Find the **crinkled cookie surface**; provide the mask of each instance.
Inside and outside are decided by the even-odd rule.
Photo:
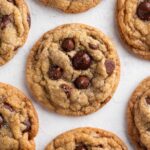
[[[67,13],[76,13],[83,12],[91,8],[96,6],[100,1],[101,0],[41,0],[45,5],[49,5],[49,6],[57,8]]]
[[[130,48],[129,49],[129,50],[138,56],[143,58],[146,59],[150,60],[150,0],[118,0],[117,5],[117,15],[118,23],[122,39],[127,43]]]
[[[34,137],[36,136],[38,128],[38,120],[37,115],[33,106],[29,100],[29,99],[25,97],[23,93],[22,93],[17,89],[9,85],[3,84],[5,83],[0,83],[0,150],[35,150]]]
[[[141,82],[134,92],[129,102],[127,114],[128,122],[128,131],[131,138],[133,142],[136,146],[138,150],[149,150],[150,148],[150,77]]]
[[[65,133],[55,138],[45,149],[46,150],[127,150],[127,148],[123,142],[117,136],[112,133],[100,129],[92,128],[79,128]]]
[[[26,73],[28,85],[32,93],[40,103],[41,103],[50,110],[57,112],[61,114],[70,115],[83,115],[88,114],[94,112],[100,108],[110,100],[118,84],[120,73],[120,66],[119,59],[115,50],[109,39],[106,38],[105,35],[98,30],[92,27],[86,25],[76,24],[68,24],[59,27],[44,34],[44,35],[35,45],[31,51],[28,59]]]
[[[28,35],[29,30],[30,26],[30,17],[28,9],[26,4],[24,0],[0,0],[0,66],[3,65],[9,61],[16,53],[19,47],[21,47],[25,42]]]

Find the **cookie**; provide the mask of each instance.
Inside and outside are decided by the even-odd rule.
[[[118,25],[120,32],[121,36],[124,41],[129,47],[129,51],[144,59],[146,59],[150,60],[150,0],[118,0],[117,3],[117,19]]]
[[[100,1],[101,0],[74,0],[76,1],[72,0],[67,1],[69,0],[41,0],[41,3],[42,1],[45,5],[49,5],[49,6],[57,8],[67,13],[78,13],[86,11],[91,8],[96,6]]]
[[[50,110],[66,115],[71,115],[75,116],[88,114],[96,111],[100,108],[110,100],[118,84],[120,73],[120,66],[119,59],[115,50],[115,49],[109,40],[103,33],[96,29],[92,27],[86,25],[80,24],[67,24],[58,27],[44,34],[41,38],[33,47],[29,55],[27,62],[26,75],[29,88],[32,93],[39,102]]]
[[[36,112],[33,106],[29,100],[24,94],[14,87],[11,86],[3,83],[0,83],[0,150],[35,150],[34,137],[36,136],[38,129],[38,120]]]
[[[128,128],[128,132],[131,139],[134,145],[136,146],[137,150],[149,150],[150,148],[150,76],[143,81],[141,82],[134,92],[129,102],[127,112]]]
[[[102,130],[103,129],[92,128],[86,127],[88,128],[80,128],[69,131],[60,135],[53,140],[45,149],[46,150],[59,150],[57,149],[66,150],[105,150],[103,149],[110,150],[127,150],[127,148],[126,146],[117,136],[110,132]]]
[[[30,26],[30,21],[31,21],[29,12],[26,4],[24,0],[0,0],[0,66],[3,65],[9,61],[17,52],[19,48],[20,47],[24,44],[27,38]]]

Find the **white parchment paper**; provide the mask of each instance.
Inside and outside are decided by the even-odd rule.
[[[82,127],[87,126],[96,127],[111,131],[118,135],[128,146],[129,150],[133,149],[131,145],[129,144],[129,140],[126,131],[126,119],[125,114],[128,100],[131,94],[140,81],[146,77],[150,74],[150,62],[139,59],[132,55],[127,52],[126,47],[122,42],[118,33],[116,22],[115,12],[116,4],[116,0],[103,0],[96,8],[92,9],[87,12],[79,14],[66,14],[54,9],[44,6],[36,0],[27,0],[28,5],[30,9],[32,21],[32,25],[28,39],[26,43],[19,51],[15,57],[8,63],[2,67],[0,67],[0,81],[3,82],[8,83],[18,88],[24,92],[27,96],[31,98],[38,113],[40,126],[38,134],[36,138],[36,150],[43,150],[48,143],[55,137],[59,134],[67,130],[78,127]],[[115,45],[121,60],[121,78],[119,86],[114,96],[111,101],[100,110],[94,114],[82,117],[66,117],[55,114],[43,109],[39,104],[34,101],[28,90],[26,86],[25,73],[25,69],[26,59],[32,46],[41,36],[45,32],[56,27],[56,26],[67,23],[82,23],[90,25],[96,27],[105,33],[112,41]]]

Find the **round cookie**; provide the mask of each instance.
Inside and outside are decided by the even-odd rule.
[[[150,0],[118,0],[117,3],[117,20],[120,31],[121,37],[130,48],[129,50],[141,58],[150,60]]]
[[[3,83],[0,83],[0,150],[35,150],[34,136],[35,137],[36,136],[38,129],[38,120],[36,112],[33,106],[28,98],[24,96],[24,94],[14,87],[11,86]]]
[[[128,133],[132,141],[138,150],[149,150],[150,148],[150,77],[148,77],[138,85],[138,86],[132,95],[128,105],[127,113],[128,127]]]
[[[120,75],[120,66],[119,59],[115,50],[115,49],[109,40],[103,33],[96,29],[92,27],[86,25],[80,24],[68,24],[60,26],[55,29],[48,32],[43,35],[39,41],[35,44],[30,53],[27,61],[27,65],[26,74],[28,86],[32,93],[39,102],[50,110],[62,114],[75,116],[88,114],[96,111],[108,102],[111,98],[118,84],[119,79]]]
[[[45,5],[49,5],[49,6],[57,8],[67,13],[78,13],[86,11],[91,8],[96,6],[100,1],[101,0],[74,0],[76,1],[72,0],[67,1],[69,0],[41,0]]]
[[[60,135],[53,140],[45,149],[46,150],[60,150],[58,149],[65,150],[102,150],[106,149],[107,150],[127,150],[127,148],[126,146],[117,136],[110,132],[95,128],[91,128],[87,127],[89,128],[80,128],[69,131]]]
[[[9,61],[17,52],[19,48],[20,47],[24,44],[27,38],[30,26],[30,15],[26,4],[24,0],[0,0],[0,66],[3,65]]]

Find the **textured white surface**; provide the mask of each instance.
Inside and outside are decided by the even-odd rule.
[[[15,57],[8,63],[4,66],[0,68],[0,81],[8,83],[13,85],[22,90],[29,97],[33,99],[29,93],[26,86],[25,73],[25,69],[26,59],[32,46],[40,37],[43,33],[49,30],[54,28],[59,25],[66,23],[84,23],[96,27],[105,33],[113,42],[115,44],[121,60],[121,78],[119,86],[112,100],[100,110],[94,114],[82,117],[73,118],[71,117],[66,117],[51,113],[43,109],[40,105],[33,101],[39,116],[39,121],[40,127],[39,132],[36,138],[36,149],[41,150],[56,136],[61,133],[72,128],[88,126],[96,127],[111,131],[118,135],[128,146],[129,150],[133,149],[130,145],[127,137],[126,128],[126,120],[125,116],[127,103],[130,96],[133,91],[139,82],[150,74],[150,62],[139,59],[133,56],[126,51],[126,48],[120,39],[115,21],[115,8],[116,0],[104,0],[95,8],[84,13],[75,15],[71,14],[65,14],[57,10],[50,8],[44,6],[36,0],[27,0],[28,5],[30,9],[32,21],[32,25],[28,39],[25,45],[19,51]]]

